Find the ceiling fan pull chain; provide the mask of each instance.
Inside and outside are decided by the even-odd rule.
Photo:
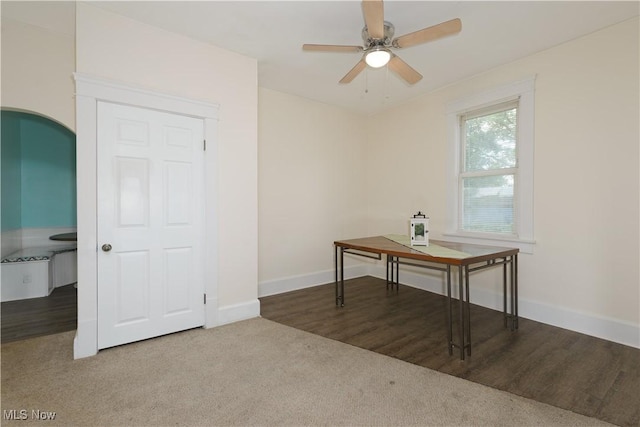
[[[385,79],[383,103],[386,103],[389,99],[389,88],[390,84],[389,71],[389,67],[385,67]]]
[[[369,70],[367,69],[365,69],[365,94],[368,94],[368,76]]]

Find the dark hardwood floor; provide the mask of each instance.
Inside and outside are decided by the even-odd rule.
[[[450,356],[447,349],[446,300],[443,296],[401,285],[398,293],[386,290],[386,281],[375,278],[366,277],[345,281],[346,306],[339,309],[335,304],[334,285],[329,284],[273,296],[261,298],[261,316],[273,321],[485,385],[622,426],[640,426],[640,350],[589,336],[521,318],[518,331],[512,332],[504,327],[502,312],[471,305],[472,330],[472,355],[462,362],[457,352]]]
[[[73,284],[57,288],[47,297],[4,302],[0,304],[1,318],[1,342],[4,343],[77,329],[77,290]]]

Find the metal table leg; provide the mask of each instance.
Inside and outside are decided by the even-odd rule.
[[[340,249],[340,267],[341,265],[340,272],[340,298],[341,306],[343,307],[345,303],[344,286],[344,249],[342,246]]]
[[[387,269],[386,267],[387,273],[387,278],[386,282],[387,286],[388,291],[390,287],[392,290],[394,286],[394,282],[395,270],[397,267],[397,265],[394,265],[396,260],[395,261],[395,257],[391,255],[387,255],[386,257]]]
[[[465,269],[464,276],[465,274],[465,294],[466,296],[464,305],[466,306],[466,338],[463,342],[463,346],[467,346],[467,355],[471,356],[471,336],[470,329],[471,331],[470,314],[470,303],[469,280],[469,267],[467,264],[464,269]]]
[[[382,260],[381,253],[373,252],[375,255],[368,254],[367,251],[360,251],[347,248],[334,244],[335,251],[334,256],[335,278],[335,289],[336,305],[344,307],[345,303],[344,280],[344,253],[373,259]]]
[[[344,306],[344,248],[342,247],[335,246],[334,260],[335,272],[335,289],[336,305],[340,306]]]
[[[393,257],[393,261],[394,261],[396,265],[395,268],[395,280],[394,280],[396,291],[397,293],[399,290],[399,258],[397,257]]]
[[[507,265],[506,261],[503,265],[503,308],[504,328],[508,327],[508,322],[507,301]],[[507,261],[507,257],[503,260]]]
[[[448,310],[447,308],[448,338],[448,347],[449,355],[453,355],[453,349],[454,345],[453,340],[453,323],[452,316],[453,318],[452,308],[451,285],[451,266],[447,263],[446,272],[447,296]]]
[[[458,282],[459,286],[459,329],[459,342],[460,356],[461,360],[464,360],[464,347],[465,335],[464,304],[464,283],[463,270],[462,265],[458,267],[459,278]]]
[[[511,330],[518,330],[518,318],[519,320],[518,311],[518,255],[516,254],[511,257],[512,262],[511,273],[512,271],[511,282],[511,287],[512,303],[511,312],[512,319],[511,326]]]
[[[334,282],[335,286],[335,300],[337,306],[339,303],[338,280],[338,249],[339,251],[338,246],[334,246],[334,274],[335,278]]]
[[[454,345],[452,334],[452,312],[451,305],[452,303],[450,285],[450,265],[447,269],[447,288],[449,303],[449,338],[450,342],[449,347],[449,353],[451,356],[453,347],[458,347],[460,351],[460,359],[465,360],[465,348],[468,356],[471,356],[471,340],[470,303],[469,280],[469,265],[465,266],[458,266],[458,274],[459,296],[458,303],[459,307],[458,343]]]
[[[399,258],[392,255],[386,255],[386,286],[388,291],[390,287],[393,291],[394,285],[397,292],[399,288]]]
[[[514,282],[515,274],[515,261],[513,255],[511,258],[511,267],[510,271],[511,275],[510,280],[510,310],[511,330],[515,330],[515,305],[516,303]]]
[[[518,328],[518,278],[518,261],[517,254],[506,258],[503,269],[503,304],[504,326],[509,327],[511,331],[517,330]],[[509,266],[509,275],[507,275],[507,269]],[[507,282],[509,282],[509,286],[507,290]],[[507,304],[507,297],[509,300],[509,304]]]
[[[388,255],[386,257],[386,287],[387,291],[389,290],[390,280],[390,269],[391,257],[392,256]]]

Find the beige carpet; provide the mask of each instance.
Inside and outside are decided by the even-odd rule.
[[[211,426],[215,425],[262,426],[346,425],[353,426],[400,426],[409,425],[432,426],[554,426],[608,425],[600,421],[480,385],[262,319],[254,319],[208,330],[198,329],[102,351],[96,357],[72,361],[72,342],[75,331],[2,345],[2,425],[129,426],[156,425]],[[54,421],[35,420],[39,410],[41,417],[55,411]],[[27,420],[10,421],[11,416]]]

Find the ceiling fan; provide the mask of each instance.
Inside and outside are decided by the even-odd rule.
[[[398,37],[394,39],[394,25],[384,20],[383,0],[363,0],[362,4],[365,26],[362,31],[362,37],[364,41],[364,46],[304,44],[302,50],[309,51],[340,52],[364,52],[363,58],[339,81],[344,84],[349,83],[369,65],[374,68],[379,68],[388,64],[389,68],[409,84],[416,84],[423,76],[390,50],[409,47],[439,39],[446,36],[456,34],[461,31],[461,20],[457,18]]]

